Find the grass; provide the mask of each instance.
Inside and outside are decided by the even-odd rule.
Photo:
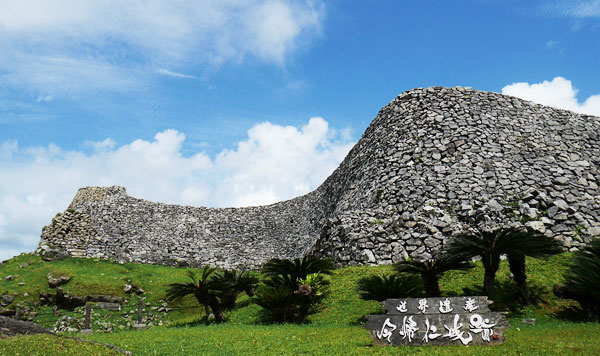
[[[382,312],[380,303],[360,300],[355,291],[357,280],[365,276],[393,272],[389,266],[365,266],[340,268],[331,277],[330,295],[324,300],[323,310],[311,317],[309,323],[298,325],[275,325],[261,324],[260,307],[250,304],[246,295],[239,298],[237,307],[226,315],[227,323],[206,325],[203,321],[203,308],[199,308],[191,297],[169,306],[177,309],[167,313],[159,313],[151,309],[161,305],[168,283],[188,281],[184,269],[135,264],[117,264],[104,261],[72,258],[49,263],[41,261],[38,256],[23,255],[6,262],[0,270],[0,293],[17,294],[13,303],[40,311],[35,320],[47,326],[53,325],[59,318],[81,318],[82,309],[57,315],[48,307],[41,308],[35,304],[39,291],[51,292],[47,285],[47,273],[70,275],[73,280],[63,287],[71,294],[111,294],[128,297],[129,302],[122,311],[99,311],[92,318],[98,322],[118,323],[128,319],[122,317],[134,310],[138,300],[124,295],[123,286],[129,280],[146,290],[146,314],[153,313],[161,316],[164,326],[156,326],[144,331],[131,331],[127,326],[122,330],[116,327],[110,332],[97,325],[93,335],[74,335],[87,339],[115,345],[136,355],[236,355],[255,354],[280,355],[501,355],[600,355],[600,345],[596,342],[600,329],[600,324],[569,320],[563,316],[577,317],[569,311],[578,304],[558,299],[551,292],[552,285],[560,282],[572,255],[564,254],[545,260],[527,259],[529,283],[539,301],[535,305],[521,306],[514,304],[514,284],[508,277],[508,265],[503,262],[497,276],[499,296],[492,306],[498,310],[508,310],[511,327],[506,332],[507,340],[504,345],[495,347],[380,347],[372,346],[368,331],[363,328],[363,315]],[[115,355],[115,351],[101,345],[46,335],[38,335],[0,339],[0,355]],[[447,296],[481,294],[483,267],[478,263],[473,271],[450,271],[441,280],[442,293]],[[521,318],[537,318],[534,326],[522,324]],[[14,281],[4,281],[4,275],[14,274]],[[22,297],[26,291],[30,297]]]

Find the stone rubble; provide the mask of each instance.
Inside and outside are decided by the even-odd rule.
[[[220,209],[162,204],[129,197],[122,186],[81,188],[66,211],[59,214],[43,229],[38,252],[60,248],[72,256],[111,259],[122,262],[138,262],[185,266],[210,265],[227,268],[258,268],[270,258],[292,258],[312,254],[334,258],[340,265],[371,264],[388,264],[407,258],[426,259],[435,255],[451,235],[473,228],[466,219],[483,213],[501,226],[521,226],[559,240],[569,249],[574,249],[600,233],[600,118],[544,106],[509,96],[459,87],[453,88],[432,87],[414,89],[403,93],[382,109],[338,168],[315,191],[297,198],[266,206]]]

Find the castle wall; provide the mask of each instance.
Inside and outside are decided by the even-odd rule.
[[[574,249],[600,233],[600,118],[584,115],[540,105],[500,94],[460,88],[436,87],[405,92],[383,108],[341,164],[321,186],[307,195],[267,206],[217,209],[162,204],[129,197],[122,187],[90,187],[80,189],[67,211],[57,215],[42,233],[40,245],[61,246],[74,256],[107,258],[135,262],[257,268],[270,258],[295,258],[311,253],[333,258],[340,264],[391,263],[408,257],[425,259],[434,256],[452,234],[473,228],[470,217],[482,216],[494,226],[521,226],[559,240],[568,248]]]

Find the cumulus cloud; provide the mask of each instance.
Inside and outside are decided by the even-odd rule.
[[[530,84],[526,82],[513,83],[502,88],[502,93],[538,103],[589,115],[600,116],[600,94],[592,95],[580,103],[577,97],[578,90],[573,86],[571,81],[559,76],[550,81],[544,81],[541,83]]]
[[[325,8],[316,1],[266,0],[236,0],[214,1],[159,0],[139,1],[97,0],[84,1],[68,0],[20,0],[0,2],[0,66],[1,80],[6,84],[25,87],[47,94],[75,93],[80,90],[100,89],[127,90],[155,74],[178,74],[196,65],[218,65],[230,61],[239,62],[249,57],[280,65],[300,46],[309,42],[319,31]]]
[[[312,118],[303,127],[282,126],[267,122],[255,125],[248,132],[248,137],[231,149],[224,150],[212,158],[201,152],[191,156],[184,156],[181,151],[186,135],[173,129],[157,133],[153,140],[138,140],[119,146],[111,139],[86,143],[95,150],[88,154],[77,151],[65,150],[55,145],[44,147],[20,147],[17,141],[0,142],[0,260],[21,252],[33,250],[38,242],[42,227],[50,222],[55,214],[65,210],[79,187],[121,185],[126,187],[130,195],[160,202],[214,207],[260,205],[272,203],[307,193],[318,186],[338,165],[353,145],[346,132],[335,132],[323,118]]]

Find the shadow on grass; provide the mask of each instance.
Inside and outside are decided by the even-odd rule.
[[[518,317],[524,314],[524,307],[531,305],[547,304],[546,300],[549,292],[546,287],[535,284],[530,284],[525,292],[521,291],[512,280],[508,280],[501,282],[496,282],[494,295],[488,298],[494,302],[489,306],[490,310],[500,312],[508,312],[507,317]],[[463,288],[464,295],[486,295],[481,286],[474,288]]]

